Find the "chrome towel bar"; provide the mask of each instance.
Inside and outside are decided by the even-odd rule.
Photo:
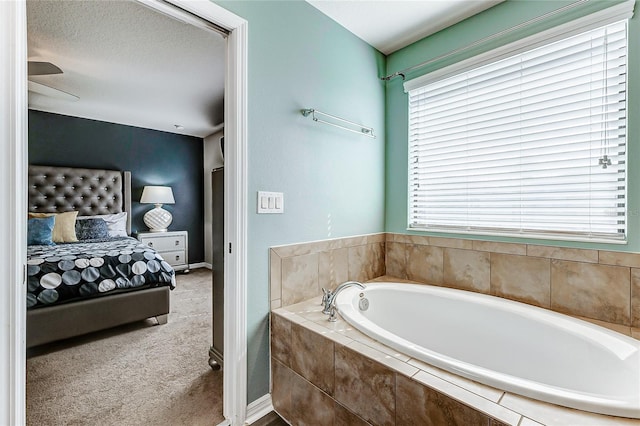
[[[313,109],[302,109],[301,112],[304,117],[312,116],[313,121],[333,126],[352,132],[364,135],[372,138],[376,138],[373,128],[364,126],[360,124],[329,114]],[[319,118],[318,116],[326,118]]]

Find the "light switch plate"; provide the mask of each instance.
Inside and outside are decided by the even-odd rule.
[[[257,206],[257,214],[280,214],[284,212],[284,198],[283,193],[279,192],[274,192],[258,191]]]

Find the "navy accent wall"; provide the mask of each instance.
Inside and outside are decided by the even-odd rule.
[[[30,110],[29,117],[28,155],[30,164],[122,170],[132,171],[132,233],[147,231],[142,215],[154,205],[138,203],[145,185],[164,185],[172,187],[176,204],[162,206],[173,214],[173,221],[168,230],[185,230],[189,232],[189,263],[204,262],[204,204],[203,140],[200,138],[123,125]]]

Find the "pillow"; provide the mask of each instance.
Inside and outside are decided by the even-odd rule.
[[[52,239],[52,233],[54,228],[55,218],[52,216],[49,217],[37,218],[28,219],[28,226],[27,245],[55,245]]]
[[[106,221],[100,218],[93,218],[89,219],[77,220],[75,226],[76,235],[79,241],[85,240],[102,239],[109,237],[108,229]]]
[[[77,242],[78,240],[75,233],[75,223],[78,212],[76,211],[70,211],[72,212],[57,213],[29,213],[29,218],[38,218],[54,216],[55,218],[55,222],[53,230],[52,240],[56,243],[63,242]]]
[[[104,220],[107,224],[109,237],[128,237],[127,228],[127,212],[122,212],[120,213],[105,215],[83,216],[78,217],[78,220],[94,219],[99,218]]]

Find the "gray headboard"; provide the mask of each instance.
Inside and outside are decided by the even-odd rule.
[[[131,173],[127,171],[119,171],[94,169],[29,165],[28,184],[29,212],[58,213],[70,211],[78,211],[80,215],[85,216],[101,214],[112,214],[127,211],[127,233],[131,232]]]

